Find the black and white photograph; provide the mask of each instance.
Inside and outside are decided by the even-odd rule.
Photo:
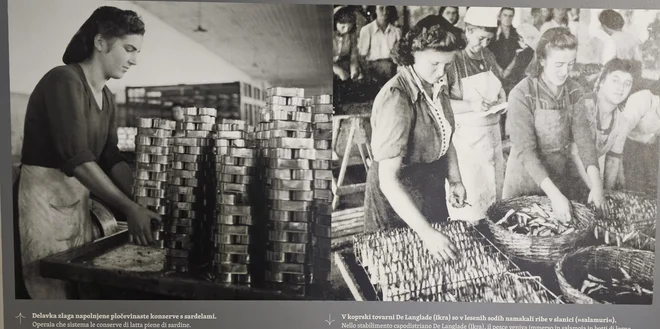
[[[16,299],[215,300],[332,299],[331,267],[332,137],[333,92],[331,62],[332,6],[314,5],[152,1],[63,0],[59,1],[9,0],[9,51],[16,289]]]
[[[652,304],[655,255],[660,125],[660,11],[637,9],[540,8],[436,6],[336,6],[333,13],[334,141],[333,257],[352,300],[567,304]]]

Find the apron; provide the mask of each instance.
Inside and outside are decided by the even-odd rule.
[[[456,130],[452,141],[455,147],[463,184],[466,190],[468,205],[462,208],[455,208],[449,205],[449,213],[451,218],[458,219],[474,223],[485,218],[487,209],[495,202],[501,199],[501,192],[503,187],[505,167],[503,153],[499,115],[485,118],[475,111],[456,115]],[[500,80],[489,70],[464,78],[459,82],[463,92],[463,100],[483,99],[484,96],[490,101],[497,98],[501,85]],[[463,65],[467,76],[467,66]]]
[[[534,87],[536,92],[534,118],[534,125],[536,133],[537,147],[541,161],[548,173],[549,177],[562,193],[569,199],[574,196],[575,186],[580,184],[580,178],[575,172],[571,154],[572,135],[571,130],[571,112],[573,106],[570,101],[569,93],[565,91],[564,103],[565,109],[543,109],[540,104],[538,89],[538,80],[534,78]],[[515,155],[518,151],[517,146],[513,145],[507,164],[503,192],[503,198],[507,199],[521,196],[536,195],[545,195],[543,191],[527,172],[520,161]]]
[[[95,226],[92,221],[90,210],[89,190],[74,177],[68,177],[58,169],[26,165],[22,165],[21,172],[18,181],[17,199],[18,209],[18,231],[19,235],[23,278],[27,291],[32,299],[63,299],[72,298],[73,291],[69,284],[63,281],[40,277],[39,261],[44,258],[93,241],[95,234]]]

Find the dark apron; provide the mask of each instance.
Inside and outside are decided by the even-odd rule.
[[[446,199],[445,182],[447,170],[447,157],[443,156],[440,160],[430,163],[416,164],[401,168],[400,177],[402,184],[424,216],[430,223],[441,223],[447,221],[449,216]],[[393,209],[385,196],[380,189],[378,172],[379,164],[375,161],[368,171],[365,195],[365,232],[371,232],[401,227],[407,227],[407,225]]]
[[[550,179],[567,198],[571,199],[580,194],[581,182],[571,159],[571,145],[572,141],[571,124],[571,114],[573,106],[570,101],[569,93],[565,92],[564,101],[565,109],[543,109],[540,103],[538,91],[538,80],[534,78],[535,98],[534,125],[536,133],[537,145],[537,150],[542,163],[547,171]],[[507,199],[521,196],[534,195],[545,195],[543,191],[527,172],[521,162],[515,155],[520,151],[513,144],[507,164],[503,190],[503,198]]]

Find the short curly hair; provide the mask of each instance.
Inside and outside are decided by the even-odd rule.
[[[622,15],[616,11],[611,9],[606,9],[601,12],[598,17],[600,23],[604,26],[615,31],[621,31],[625,24],[625,21]]]
[[[466,43],[462,35],[462,30],[456,27],[439,15],[429,15],[421,20],[402,38],[397,43],[392,51],[391,57],[397,65],[404,66],[414,65],[414,53],[420,51],[429,50],[433,50],[445,52],[451,52],[464,49],[466,47]]]
[[[145,31],[145,26],[142,20],[135,11],[125,10],[110,6],[103,6],[96,9],[88,19],[83,24],[71,40],[66,49],[62,59],[65,64],[79,63],[88,59],[92,56],[94,47],[94,38],[99,34],[106,39],[119,38],[129,35],[144,35]]]

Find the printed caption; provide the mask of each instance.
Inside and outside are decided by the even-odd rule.
[[[215,314],[204,314],[200,313],[190,314],[156,314],[152,313],[146,314],[122,313],[103,314],[97,313],[78,314],[64,313],[32,313],[30,319],[30,324],[32,328],[146,328],[193,328],[191,323],[194,321],[213,320],[217,319]],[[22,323],[27,324],[27,318]]]
[[[634,329],[617,322],[615,318],[596,318],[576,316],[572,317],[516,316],[485,316],[441,314],[391,314],[387,315],[371,314],[342,314],[339,323],[339,328],[360,329],[383,329],[387,328],[404,329],[521,329]]]

